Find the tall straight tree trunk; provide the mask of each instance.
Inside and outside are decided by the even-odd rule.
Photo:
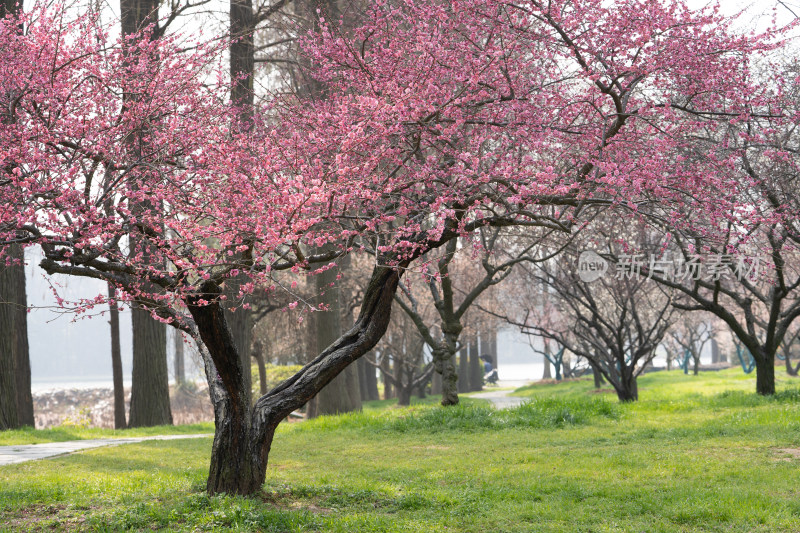
[[[391,399],[395,397],[394,387],[390,381],[386,376],[385,372],[391,373],[391,364],[388,358],[384,357],[381,362],[381,369],[386,371],[381,373],[383,374],[384,394],[384,400]]]
[[[184,384],[186,380],[185,373],[185,364],[184,341],[182,333],[178,329],[173,329],[174,338],[173,336],[174,351],[173,368],[176,386]]]
[[[125,391],[124,392],[123,372],[121,353],[119,310],[117,303],[115,301],[110,307],[110,322],[112,371],[114,399],[114,411],[115,429],[123,429],[127,427],[126,418]],[[107,284],[109,298],[113,298],[115,294],[115,287],[110,283]]]
[[[16,378],[17,366],[16,320],[17,314],[14,307],[16,299],[15,294],[15,276],[12,265],[6,265],[4,257],[0,262],[0,430],[16,428],[20,426],[17,405],[17,382]]]
[[[142,427],[173,424],[169,398],[169,380],[166,349],[166,330],[165,325],[153,319],[148,311],[134,306],[132,310],[133,338],[133,361],[129,427]]]
[[[32,397],[30,387],[30,361],[27,331],[27,308],[26,285],[24,266],[24,249],[18,245],[12,245],[6,251],[0,263],[0,429],[19,427],[24,425],[35,426]],[[22,0],[6,0],[0,4],[0,17],[22,13]],[[1,124],[8,124],[14,121],[12,114],[0,111]],[[6,265],[6,259],[14,260],[13,264]],[[22,32],[22,25],[18,25],[18,30]]]
[[[371,364],[367,363],[367,368],[365,373],[366,377],[367,400],[378,400],[380,399],[378,387],[378,382],[376,369]],[[370,355],[366,355],[365,357],[370,357],[374,358],[374,352]]]
[[[458,360],[457,389],[459,393],[469,392],[470,388],[469,383],[469,356],[468,347],[464,345],[458,354]]]
[[[316,312],[316,345],[325,347],[332,344],[342,335],[342,309],[339,288],[337,284],[337,269],[332,268],[314,276],[316,289],[321,296],[321,301],[328,307],[327,311]],[[316,415],[335,414],[349,412],[361,409],[361,405],[357,377],[357,368],[353,366],[346,369],[338,375],[316,395]]]
[[[483,336],[481,339],[482,345],[481,347],[483,352],[490,356],[492,359],[493,368],[498,371],[499,367],[497,343],[497,331],[494,327],[490,327],[486,333],[486,347],[483,346]]]
[[[14,287],[14,295],[13,310],[15,314],[14,327],[16,362],[16,395],[18,423],[22,426],[29,426],[34,427],[35,423],[31,387],[31,372],[27,322],[27,305],[26,284],[24,264],[24,250],[21,246],[15,245],[11,247],[11,255],[18,263],[10,266]]]
[[[133,363],[129,427],[136,427],[172,424],[169,396],[166,341],[166,326],[152,318],[149,311],[134,304],[132,308]],[[157,25],[158,17],[158,0],[120,0],[122,36],[134,35],[152,23]],[[138,152],[144,149],[146,131],[133,131],[129,142],[134,158]],[[146,242],[138,237],[131,236],[131,253],[142,253],[146,262],[148,254]],[[140,213],[160,210],[161,206],[144,202],[131,207],[133,212]],[[124,99],[148,99],[148,94],[125,94]]]
[[[14,428],[24,426],[34,426],[33,406],[31,392],[30,364],[27,331],[27,302],[25,288],[25,273],[23,263],[24,251],[20,245],[12,245],[6,251],[7,255],[0,260],[0,429]],[[6,258],[14,263],[6,265]]]
[[[469,347],[469,391],[473,392],[482,390],[483,380],[483,369],[479,351],[478,337],[474,336],[471,340]]]
[[[544,367],[542,379],[544,380],[548,379],[552,379],[552,377],[549,360],[543,356],[542,358],[543,360]]]
[[[368,364],[364,358],[360,358],[356,364],[358,372],[359,380],[359,391],[360,397],[362,402],[369,400],[369,393],[367,387],[367,368]]]
[[[256,360],[259,374],[259,380],[260,394],[263,395],[268,392],[266,366],[263,345],[261,341],[257,341],[253,343],[253,348],[252,357]]]

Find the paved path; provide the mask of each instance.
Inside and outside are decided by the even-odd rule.
[[[513,391],[511,390],[492,390],[490,391],[470,395],[471,398],[487,399],[497,408],[505,408],[518,406],[527,399],[525,398],[510,396]]]
[[[83,450],[107,446],[135,443],[151,440],[171,440],[213,437],[213,434],[192,434],[188,435],[172,435],[126,438],[118,438],[96,439],[23,445],[0,446],[0,466],[63,455]]]

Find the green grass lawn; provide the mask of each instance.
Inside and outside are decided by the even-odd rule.
[[[650,374],[640,379],[640,403],[619,405],[613,393],[593,392],[591,380],[527,387],[518,391],[532,402],[518,409],[496,412],[478,400],[448,410],[431,405],[431,398],[404,410],[373,402],[361,413],[282,425],[273,445],[264,493],[257,499],[207,497],[203,492],[211,439],[151,442],[94,450],[65,457],[0,468],[0,531],[36,530],[297,531],[527,532],[532,531],[596,532],[713,531],[800,531],[800,379],[792,380],[779,371],[779,393],[773,400],[756,397],[753,377],[734,369],[695,377],[676,372]]]

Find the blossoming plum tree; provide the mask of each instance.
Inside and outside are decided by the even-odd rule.
[[[523,1],[513,4],[492,0],[378,1],[369,7],[361,27],[341,33],[331,21],[304,42],[304,52],[329,94],[320,102],[285,95],[253,114],[251,128],[236,127],[236,114],[228,108],[225,77],[218,73],[219,49],[209,46],[181,49],[173,39],[126,39],[141,52],[124,56],[121,47],[91,16],[69,20],[63,11],[36,9],[24,20],[25,34],[14,32],[15,19],[0,24],[0,96],[3,112],[13,115],[0,132],[0,244],[41,245],[47,272],[93,277],[115,284],[120,299],[133,301],[200,340],[217,421],[207,491],[253,495],[262,485],[276,425],[377,343],[386,328],[400,277],[423,253],[482,226],[538,225],[568,231],[575,214],[591,203],[671,201],[690,189],[698,198],[712,194],[728,161],[686,164],[679,155],[712,111],[739,116],[748,109],[747,56],[767,47],[761,38],[735,36],[727,20],[711,9],[693,13],[682,1],[624,0]],[[239,297],[257,289],[280,290],[276,271],[324,270],[335,258],[363,247],[378,252],[355,325],[294,376],[250,404],[246,393],[243,367],[222,311],[232,303],[223,290],[226,281],[244,274],[251,280],[239,285]],[[146,90],[148,99],[122,98]],[[138,147],[130,131],[145,132]],[[128,250],[133,240],[149,253]],[[136,210],[135,205],[158,205],[160,209]],[[81,302],[86,309],[103,299]]]

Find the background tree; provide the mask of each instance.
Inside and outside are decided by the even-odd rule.
[[[33,427],[35,423],[31,390],[30,362],[27,327],[27,302],[24,265],[24,251],[20,245],[12,244],[7,249],[7,260],[0,264],[0,397],[0,429],[13,428],[27,425]],[[0,102],[4,111],[0,111],[0,124],[11,124],[15,119],[13,112],[13,93],[0,93]],[[19,15],[22,11],[22,1],[6,0],[0,6],[0,19],[9,15]]]

